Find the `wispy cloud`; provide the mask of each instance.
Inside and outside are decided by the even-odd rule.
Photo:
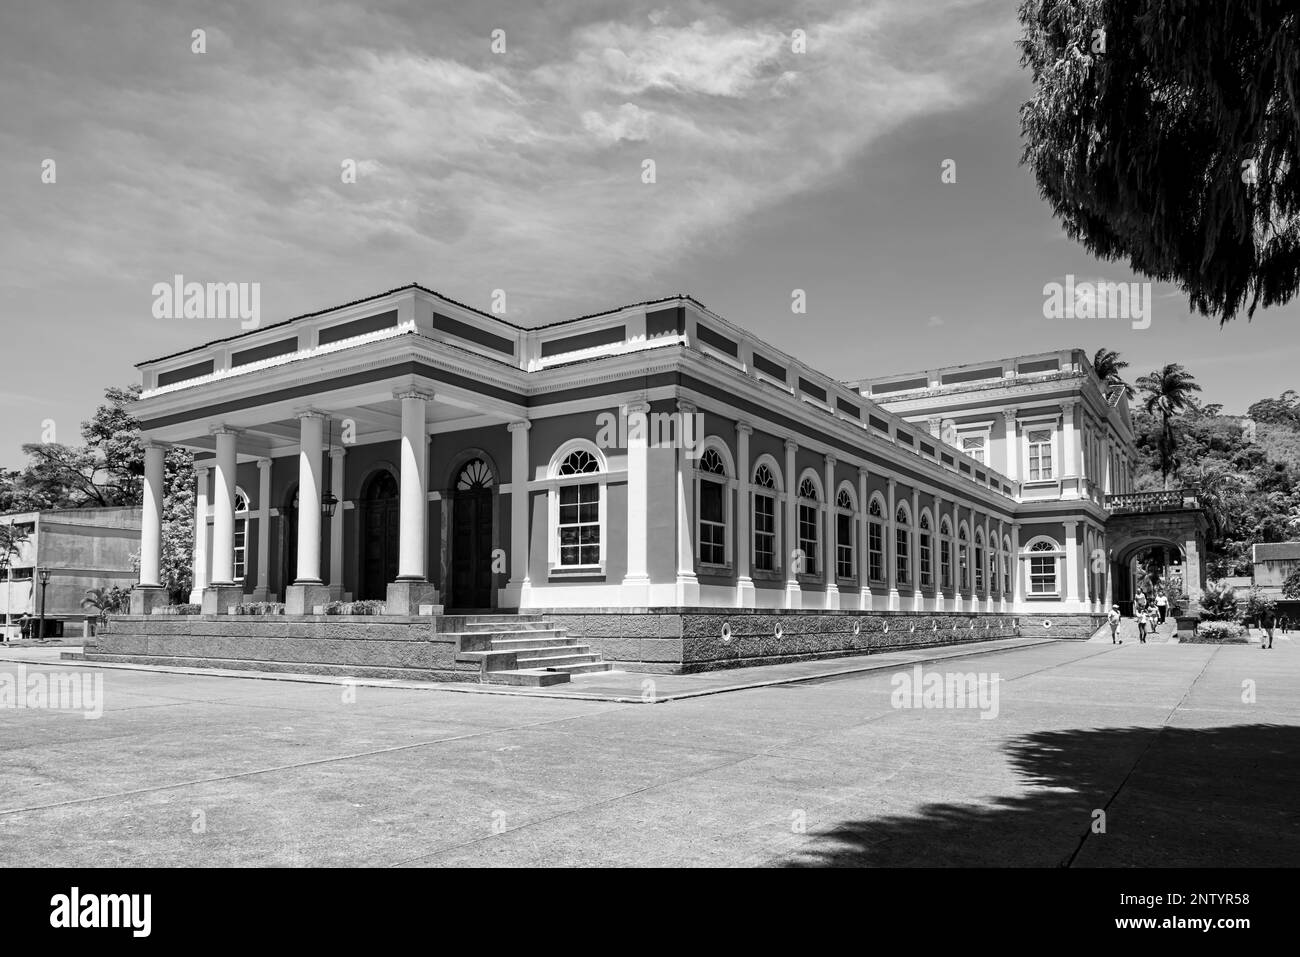
[[[425,267],[393,278],[418,279],[482,301],[498,286],[511,292],[513,318],[529,321],[635,282],[717,242],[764,209],[821,186],[905,123],[977,101],[1006,69],[1009,12],[999,3],[884,1],[859,8],[807,3],[770,15],[698,3],[689,15],[632,9],[582,23],[530,21],[528,31],[514,30],[510,53],[493,57],[486,37],[449,22],[450,41],[423,43],[403,35],[418,26],[335,6],[276,10],[242,6],[239,21],[210,26],[208,54],[188,53],[189,23],[202,21],[198,9],[141,22],[157,63],[108,83],[59,50],[60,78],[44,73],[11,40],[0,44],[5,89],[51,80],[55,134],[35,135],[36,124],[12,123],[1,133],[7,181],[33,182],[31,171],[46,154],[59,158],[59,186],[15,189],[11,221],[22,240],[0,264],[0,285],[36,289],[67,275],[133,277],[145,287],[176,272],[195,278],[267,280],[272,276],[330,274],[386,259]],[[344,160],[357,162],[358,182],[340,182]],[[793,29],[806,31],[806,53],[793,50]],[[294,44],[286,25],[308,32],[312,42]],[[655,183],[641,179],[646,159],[655,163]],[[69,31],[78,14],[59,6]]]

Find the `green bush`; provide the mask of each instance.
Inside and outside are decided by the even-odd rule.
[[[285,604],[275,602],[251,602],[237,605],[235,614],[240,615],[260,616],[275,615],[283,615],[285,611]]]
[[[1248,639],[1246,630],[1243,626],[1227,621],[1204,621],[1198,627],[1194,636],[1180,640],[1185,642],[1200,643],[1245,643]]]
[[[1201,611],[1200,616],[1202,621],[1221,621],[1230,622],[1238,620],[1235,589],[1223,581],[1208,582],[1200,600]]]
[[[326,615],[359,616],[364,615],[383,615],[385,602],[380,600],[363,600],[361,601],[346,602],[338,601],[330,602],[323,607]]]

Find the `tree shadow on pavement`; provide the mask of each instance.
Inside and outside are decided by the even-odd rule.
[[[1204,729],[1138,727],[1041,732],[1017,738],[1005,745],[1006,756],[1027,792],[977,803],[933,803],[911,813],[850,820],[807,834],[807,845],[780,863],[786,866],[960,866],[1136,866],[1167,867],[1300,866],[1300,728],[1284,725],[1252,724]],[[1098,832],[1097,810],[1104,811],[1105,832]]]

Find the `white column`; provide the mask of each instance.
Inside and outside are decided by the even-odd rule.
[[[531,585],[529,576],[530,554],[530,494],[528,486],[530,479],[530,461],[529,432],[532,424],[527,421],[514,421],[507,426],[511,436],[512,457],[511,462],[511,553],[509,562],[510,576],[508,584],[509,604],[519,608],[526,599],[526,591]]]
[[[330,521],[330,592],[332,600],[342,600],[344,587],[343,560],[344,528],[344,518],[345,512],[343,498],[346,448],[329,449],[331,471],[330,490],[338,501]]]
[[[911,529],[911,542],[909,550],[909,558],[910,576],[913,593],[913,606],[915,610],[920,611],[924,609],[924,600],[919,572],[920,568],[920,515],[919,490],[914,488],[911,503],[912,524]]]
[[[941,575],[942,549],[946,547],[941,537],[943,499],[936,494],[933,503],[934,522],[931,532],[931,579],[935,611],[940,612],[945,610],[944,594]]]
[[[256,464],[259,472],[259,481],[257,503],[258,538],[257,543],[257,574],[254,594],[255,600],[264,601],[269,600],[269,565],[271,498],[271,459],[263,457],[258,459]]]
[[[985,584],[985,595],[984,604],[985,610],[992,610],[992,597],[994,590],[994,583],[989,573],[989,558],[995,551],[991,537],[992,524],[990,515],[985,513],[984,530],[985,552],[983,558],[983,567],[982,571]]]
[[[858,467],[858,532],[857,565],[859,588],[859,610],[869,610],[872,606],[872,597],[869,574],[868,504],[868,470],[864,467]]]
[[[753,607],[755,603],[755,589],[751,574],[751,560],[752,538],[751,527],[752,501],[750,484],[751,472],[749,445],[752,428],[747,422],[737,422],[735,427],[737,451],[736,464],[737,473],[736,510],[736,539],[737,607]]]
[[[677,468],[676,483],[678,498],[678,540],[677,601],[680,606],[693,606],[699,604],[699,585],[695,570],[696,555],[695,488],[695,460],[690,449],[682,441],[676,455]],[[683,422],[697,411],[695,406],[685,402],[678,402],[677,408]],[[696,436],[701,441],[704,436]]]
[[[1004,424],[1004,441],[1006,449],[1006,476],[1016,482],[1021,479],[1019,461],[1019,448],[1017,428],[1017,411],[1015,407],[1003,410]]]
[[[194,522],[192,587],[190,595],[190,603],[199,604],[202,600],[202,593],[209,581],[208,554],[208,532],[209,490],[211,469],[206,465],[195,466],[195,507]]]
[[[954,592],[953,611],[962,611],[962,596],[963,598],[961,570],[959,562],[960,555],[959,548],[960,514],[958,502],[954,500],[952,508],[952,535],[949,542],[950,554],[950,561],[953,577],[953,586]]]
[[[1004,551],[1005,531],[1005,521],[1000,519],[998,523],[998,548],[997,552],[998,556],[997,568],[998,580],[999,610],[1005,611],[1008,606],[1009,596],[1006,588],[1005,573],[1010,571],[1011,556]]]
[[[884,529],[885,533],[884,554],[886,562],[886,578],[888,585],[888,610],[900,610],[900,600],[897,578],[896,493],[896,480],[892,477],[887,480],[887,514]]]
[[[649,604],[648,547],[648,507],[649,503],[648,482],[648,417],[651,407],[647,402],[628,404],[626,411],[628,418],[627,443],[627,484],[626,529],[627,543],[626,570],[623,586],[630,590],[626,596],[626,603],[634,607]]]
[[[825,532],[821,549],[824,560],[825,605],[826,609],[839,609],[839,592],[836,582],[836,561],[837,557],[836,538],[836,504],[835,468],[837,461],[834,455],[828,454],[824,458],[824,472],[825,500],[823,504],[824,524]]]
[[[797,513],[798,476],[796,472],[796,462],[797,442],[788,439],[785,443],[785,508],[783,517],[786,578],[786,608],[801,608],[801,591],[792,555],[798,546]]]
[[[300,433],[297,546],[297,575],[294,584],[322,584],[320,563],[321,517],[321,499],[323,488],[323,465],[322,461],[324,416],[321,412],[310,410],[299,413]]]
[[[165,446],[154,442],[146,441],[143,446],[145,451],[139,585],[146,587],[161,587],[161,544],[164,495],[164,478]]]
[[[1064,525],[1065,533],[1065,556],[1064,565],[1065,589],[1063,597],[1066,603],[1072,605],[1079,600],[1078,587],[1078,563],[1079,559],[1077,530],[1078,526],[1078,521],[1066,521]]]
[[[1078,404],[1072,400],[1062,401],[1062,448],[1063,462],[1062,479],[1074,478],[1078,476],[1078,461],[1077,432],[1075,426],[1075,410]]]
[[[400,454],[399,553],[398,581],[427,582],[427,526],[428,520],[427,463],[429,444],[426,422],[427,403],[434,397],[431,391],[420,389],[405,389],[393,393],[401,402],[402,432]]]
[[[214,507],[212,565],[212,585],[234,585],[234,512],[237,432],[222,426],[214,429],[216,452],[213,495]]]
[[[1024,569],[1021,563],[1021,523],[1014,521],[1011,525],[1011,595],[1014,599],[1015,611],[1021,610],[1024,605]]]

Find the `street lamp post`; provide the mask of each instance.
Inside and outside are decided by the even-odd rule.
[[[41,588],[41,593],[38,632],[38,640],[44,641],[45,636],[45,622],[46,590],[50,576],[50,568],[42,566],[38,571]]]

